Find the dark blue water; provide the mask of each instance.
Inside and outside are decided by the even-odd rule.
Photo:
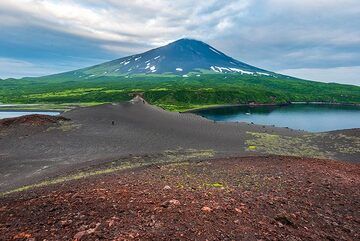
[[[195,112],[195,113],[215,121],[238,122],[252,122],[256,124],[270,125],[274,125],[278,127],[288,127],[293,129],[310,131],[311,132],[319,132],[344,129],[356,128],[360,128],[360,106],[335,105],[313,104],[292,104],[294,105],[280,106],[260,106],[252,107],[248,106],[228,107],[223,107],[214,109],[200,110]]]
[[[4,111],[0,110],[0,119],[7,118],[17,117],[26,115],[35,114],[52,115],[57,115],[61,113],[57,112],[53,112],[37,111]]]

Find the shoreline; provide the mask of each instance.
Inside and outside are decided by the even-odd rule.
[[[249,106],[253,107],[264,106],[286,106],[291,104],[289,103],[280,104],[270,103],[259,103],[257,104],[230,104],[218,105],[203,107],[196,108],[180,112],[181,113],[191,113],[196,112],[202,110],[216,109],[219,108],[232,107]]]
[[[64,112],[64,110],[48,109],[1,109],[0,107],[0,113],[3,112],[58,112],[60,114]]]
[[[246,106],[251,107],[270,106],[278,106],[278,107],[282,106],[297,105],[302,104],[307,105],[305,104],[324,105],[344,106],[353,106],[360,107],[360,104],[352,103],[342,103],[324,102],[292,102],[288,103],[266,103],[246,104],[230,104],[218,105],[202,107],[192,109],[184,111],[179,112],[182,113],[193,113],[198,111],[214,109],[220,108],[231,107],[237,107]]]
[[[11,104],[7,104],[1,103],[0,106],[0,112],[4,112],[8,111],[19,112],[23,111],[26,112],[37,112],[35,111],[44,112],[58,112],[61,114],[73,109],[78,108],[92,106],[104,104],[105,103],[100,102],[98,103],[64,103],[60,104],[52,103],[47,103],[25,104],[17,104],[19,103]]]
[[[60,114],[75,108],[93,106],[100,105],[105,103],[100,102],[98,103],[61,103],[63,104],[50,103],[23,104],[14,103],[16,104],[10,104],[0,103],[0,112],[11,111],[30,111],[53,112],[59,112]],[[197,107],[188,109],[183,111],[176,111],[166,110],[171,112],[186,113],[194,113],[198,111],[229,107],[237,107],[246,106],[250,107],[271,106],[284,106],[302,104],[328,105],[341,106],[355,106],[360,107],[360,103],[345,103],[323,102],[306,102],[298,101],[300,102],[278,103],[261,103],[239,104],[229,104],[209,105],[205,105],[201,107]],[[161,108],[165,109],[159,106]]]

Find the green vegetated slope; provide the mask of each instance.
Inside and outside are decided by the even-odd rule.
[[[235,74],[210,74],[192,75],[185,77],[170,75],[142,75],[87,78],[74,77],[73,75],[62,74],[38,78],[10,79],[0,81],[0,102],[5,103],[90,103],[117,102],[132,99],[131,94],[135,92],[143,92],[145,99],[151,103],[166,108],[164,109],[182,111],[188,109],[212,105],[231,104],[245,104],[250,102],[265,103],[286,103],[292,101],[305,101],[310,102],[315,101],[345,103],[360,103],[360,87],[347,85],[329,84],[302,80],[281,75],[271,76],[259,76]]]

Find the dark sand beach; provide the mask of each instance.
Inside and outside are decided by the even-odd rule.
[[[107,163],[112,161],[147,155],[162,155],[167,151],[178,152],[180,157],[184,152],[198,153],[210,152],[212,157],[244,156],[273,154],[278,155],[290,155],[316,157],[346,161],[358,162],[360,150],[360,130],[356,129],[316,134],[269,126],[263,126],[246,123],[230,123],[214,122],[193,114],[168,112],[147,103],[140,98],[136,98],[131,101],[117,104],[106,104],[93,107],[78,108],[64,113],[58,118],[43,116],[36,116],[32,118],[17,118],[0,121],[0,191],[6,191],[78,170],[93,164]]]

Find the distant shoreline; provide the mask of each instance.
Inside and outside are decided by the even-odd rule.
[[[360,104],[354,103],[342,103],[326,102],[292,102],[289,104],[311,104],[326,105],[338,105],[353,106],[360,106]]]
[[[359,106],[360,108],[360,104],[352,103],[342,103],[324,102],[292,102],[288,103],[266,103],[246,104],[230,104],[218,105],[203,107],[196,108],[180,112],[181,113],[191,113],[203,110],[218,109],[218,108],[231,107],[237,107],[246,106],[251,107],[270,106],[284,106],[302,104],[308,104],[323,105],[327,105],[346,106]]]
[[[0,106],[0,112],[10,111],[19,112],[24,111],[24,112],[28,111],[30,112],[34,111],[49,112],[57,112],[62,113],[75,108],[101,104],[105,103],[66,103],[60,104],[46,103],[38,104],[40,103],[32,104],[5,104],[1,103]],[[300,104],[306,104],[325,105],[348,106],[360,106],[360,104],[352,103],[344,103],[322,102],[291,102],[287,103],[262,103],[240,104],[232,104],[210,105],[205,105],[201,107],[194,108],[183,111],[179,111],[179,113],[193,113],[198,111],[205,110],[215,109],[229,107],[236,107],[247,106],[251,107],[270,106],[284,106]]]
[[[65,103],[61,104],[49,103],[24,104],[17,104],[19,103],[12,104],[6,103],[8,104],[2,103],[0,103],[0,112],[10,111],[17,112],[22,112],[20,111],[29,112],[59,112],[60,114],[75,108],[104,104],[105,103]]]

